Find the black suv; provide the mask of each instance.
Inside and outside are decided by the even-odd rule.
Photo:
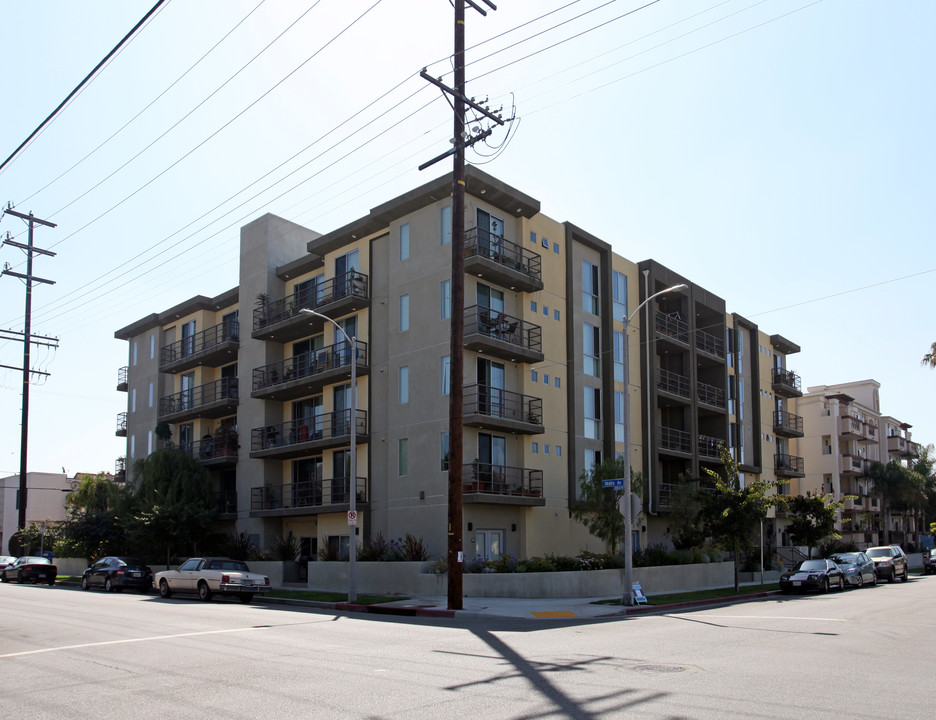
[[[908,581],[909,565],[908,558],[899,545],[891,545],[868,548],[865,552],[874,561],[877,578],[893,583],[898,577],[904,582]]]

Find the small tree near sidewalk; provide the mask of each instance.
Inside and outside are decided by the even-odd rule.
[[[841,539],[841,535],[836,530],[835,525],[838,518],[838,511],[845,505],[845,500],[854,499],[855,496],[848,496],[837,502],[832,495],[820,493],[812,494],[807,492],[805,496],[786,496],[783,500],[789,514],[789,522],[787,530],[794,544],[807,547],[808,552],[807,557],[811,558],[813,548],[829,538]]]
[[[573,518],[584,524],[591,534],[604,541],[610,553],[618,553],[625,536],[625,519],[619,508],[620,500],[625,496],[625,491],[602,486],[604,480],[616,479],[624,476],[624,460],[617,458],[607,460],[588,471],[583,472],[580,477],[579,496],[570,511]],[[642,474],[631,470],[631,488],[637,495],[641,495],[643,484]]]

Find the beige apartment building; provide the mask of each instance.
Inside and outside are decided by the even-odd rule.
[[[889,543],[902,544],[906,547],[919,547],[921,527],[919,518],[894,512],[885,517],[880,496],[874,492],[874,485],[869,473],[872,463],[895,461],[905,463],[921,453],[920,445],[911,440],[910,425],[881,413],[880,382],[869,379],[855,382],[809,387],[800,402],[807,429],[802,445],[809,473],[802,482],[801,492],[812,491],[831,492],[837,497],[852,495],[855,499],[846,501],[838,528],[843,538],[854,541],[860,548]]]
[[[471,166],[466,179],[465,308],[451,308],[451,175],[440,177],[387,202],[347,225],[324,235],[267,214],[242,227],[239,285],[215,298],[198,296],[139,320],[114,333],[129,343],[129,364],[120,371],[118,389],[128,393],[128,410],[118,418],[117,434],[127,436],[127,466],[156,449],[155,425],[169,423],[174,445],[198,459],[212,474],[224,529],[248,532],[259,548],[290,532],[301,539],[304,556],[313,560],[321,548],[346,549],[352,536],[346,518],[352,491],[360,514],[356,543],[372,537],[421,536],[436,557],[446,549],[451,313],[464,313],[463,537],[466,556],[569,554],[606,549],[569,515],[583,470],[624,452],[624,319],[629,316],[630,450],[633,467],[649,480],[635,539],[639,546],[666,541],[672,484],[719,466],[717,446],[727,442],[740,457],[744,473],[803,478],[803,459],[795,452],[803,421],[794,413],[800,378],[786,368],[786,356],[800,349],[779,335],[766,335],[740,316],[726,314],[724,300],[651,260],[634,263],[613,252],[611,245],[570,223],[558,223],[540,212],[539,201]],[[330,318],[358,343],[356,356],[333,323],[301,310],[309,308]],[[680,283],[688,288],[661,295],[634,312],[647,297]],[[351,433],[355,437],[357,477],[350,478]],[[350,379],[354,361],[358,412],[354,413]]]

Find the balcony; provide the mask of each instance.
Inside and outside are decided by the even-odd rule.
[[[116,459],[115,464],[114,482],[117,484],[122,484],[126,482],[126,457],[121,456]]]
[[[235,490],[219,492],[216,498],[219,517],[221,519],[236,519],[237,513],[237,494]]]
[[[367,276],[355,270],[351,271],[319,283],[316,287],[302,290],[280,300],[265,303],[254,309],[252,338],[259,339],[286,342],[322,332],[326,320],[300,311],[305,308],[313,309],[329,317],[336,318],[370,306]]]
[[[690,382],[689,378],[671,371],[660,368],[658,371],[657,387],[660,392],[687,400],[690,398]]]
[[[183,422],[197,418],[219,418],[235,414],[238,403],[238,395],[237,378],[222,378],[222,379],[201,385],[161,398],[158,411],[158,420],[173,423]]]
[[[775,454],[774,459],[774,472],[777,477],[793,477],[800,478],[805,477],[804,462],[802,457],[785,454]]]
[[[908,452],[911,457],[919,457],[922,451],[922,447],[920,443],[909,441],[908,440],[907,447]]]
[[[127,412],[122,412],[117,415],[117,423],[115,435],[121,437],[127,437]]]
[[[251,434],[250,458],[266,458],[287,459],[311,455],[326,449],[341,447],[349,445],[351,436],[351,410],[340,410],[311,417],[298,419],[285,423],[252,429]],[[367,411],[358,410],[355,425],[358,443],[368,443]]]
[[[236,431],[224,434],[208,435],[199,440],[187,443],[181,443],[177,446],[180,451],[194,459],[207,468],[228,467],[237,463],[239,445]]]
[[[803,422],[803,417],[784,411],[774,411],[773,416],[773,429],[775,434],[782,437],[793,438],[804,437]]]
[[[543,474],[541,470],[477,462],[463,466],[463,503],[481,503],[532,506],[545,506],[543,494]]]
[[[129,370],[128,366],[124,366],[119,369],[118,374],[118,382],[116,387],[117,391],[124,392],[128,392],[128,378]]]
[[[218,367],[236,360],[239,344],[239,322],[224,322],[161,348],[159,368],[160,372],[177,373],[199,366]]]
[[[535,292],[543,289],[540,255],[479,227],[469,228],[465,235],[465,272],[481,278],[488,282],[525,292]]]
[[[350,377],[351,361],[351,350],[347,343],[342,342],[261,367],[253,370],[251,397],[278,400],[288,400],[319,393],[325,386],[346,380]],[[366,342],[357,341],[357,376],[369,375],[369,367]]]
[[[250,513],[252,517],[262,517],[310,515],[325,513],[346,512],[349,506],[350,496],[349,491],[350,477],[339,477],[331,479],[316,479],[284,484],[260,486],[251,488],[251,500]],[[356,504],[368,502],[366,477],[357,477],[356,482]]]
[[[699,435],[697,441],[698,454],[700,459],[720,461],[721,457],[720,452],[720,446],[725,445],[725,440],[720,438],[704,435]]]
[[[697,350],[704,352],[709,355],[724,360],[725,354],[724,339],[702,330],[697,329],[695,333],[696,342],[695,342]]]
[[[865,433],[864,424],[861,420],[853,416],[844,416],[839,418],[839,435],[858,438],[863,438]]]
[[[539,434],[544,432],[542,404],[543,399],[480,384],[475,384],[464,387],[463,402],[463,425],[518,434]]]
[[[726,394],[724,389],[719,387],[707,384],[702,382],[697,382],[697,398],[699,403],[724,410],[726,407]]]
[[[801,380],[799,376],[793,372],[782,368],[772,368],[772,389],[777,394],[787,398],[798,397],[802,397]]]
[[[689,329],[688,324],[680,318],[678,313],[666,313],[662,311],[657,311],[655,318],[655,328],[658,340],[670,344],[675,344],[678,349],[686,349],[689,345]]]
[[[905,457],[911,457],[910,444],[903,436],[892,435],[887,437],[887,449],[889,453]]]
[[[863,458],[857,456],[846,454],[840,456],[839,468],[842,475],[855,476],[862,476],[866,474],[867,468],[867,461]]]
[[[659,449],[672,453],[674,452],[688,456],[692,455],[692,445],[690,433],[679,429],[662,426],[659,428],[660,438]]]
[[[540,326],[525,322],[518,318],[478,305],[474,305],[465,309],[464,345],[466,349],[484,353],[514,363],[540,363],[544,358],[542,350],[542,330]]]

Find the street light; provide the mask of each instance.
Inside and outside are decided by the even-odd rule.
[[[631,491],[630,427],[629,348],[628,328],[630,322],[643,306],[655,298],[666,293],[688,288],[687,284],[678,284],[649,296],[643,302],[639,304],[629,316],[625,315],[623,322],[624,349],[623,358],[624,404],[624,447],[625,451],[624,464],[624,483],[625,493],[621,503],[624,506],[620,508],[625,518],[625,541],[624,545],[625,557],[625,591],[623,597],[624,604],[631,607],[634,603],[633,590],[633,541]]]
[[[323,314],[308,308],[302,308],[300,312],[310,314],[333,324],[349,344],[351,351],[351,379],[352,401],[350,431],[350,449],[349,510],[348,514],[349,530],[348,603],[356,602],[356,552],[357,548],[356,535],[357,522],[356,495],[357,450],[356,446],[357,398],[356,373],[357,351],[357,342],[356,337],[349,337],[343,328],[335,320]]]

